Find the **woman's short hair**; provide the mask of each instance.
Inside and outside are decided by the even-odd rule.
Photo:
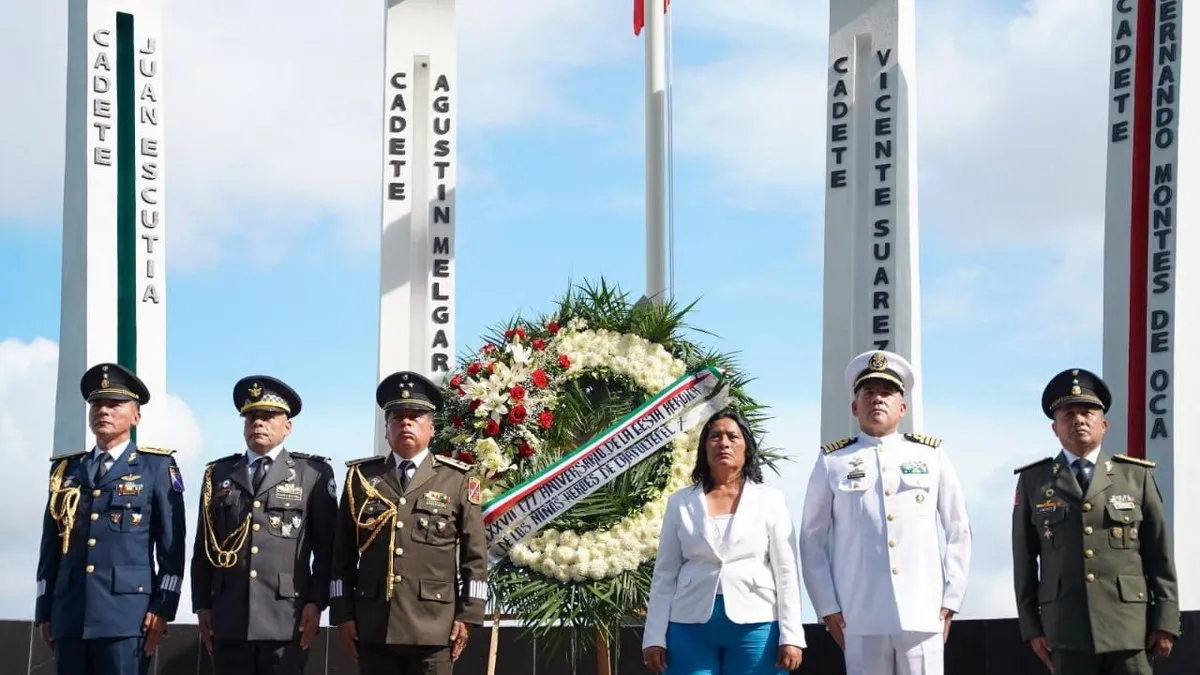
[[[733,419],[738,426],[745,442],[745,462],[741,473],[750,482],[762,483],[761,458],[755,438],[746,420],[737,412],[729,408],[724,408],[711,416],[705,423],[699,436],[699,444],[696,455],[696,463],[692,473],[693,484],[702,485],[706,493],[714,487],[714,483],[706,452],[706,445],[711,429],[716,422],[723,419]]]

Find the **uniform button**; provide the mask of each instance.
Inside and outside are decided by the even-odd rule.
[[[144,592],[144,587],[140,586],[139,585],[138,589],[137,589],[139,593],[142,592]]]
[[[95,566],[91,564],[88,564],[85,569],[88,574],[92,574],[95,570]]]
[[[399,500],[399,504],[401,505],[405,505],[406,503],[406,499],[403,497],[402,496]]]
[[[94,547],[96,544],[96,540],[95,538],[92,538],[88,539],[87,543],[89,547]]]
[[[399,529],[403,528],[404,524],[403,522],[398,520],[396,523],[396,528]]]
[[[1090,502],[1085,502],[1082,507],[1085,512],[1088,512],[1092,510],[1092,506]]]
[[[889,514],[891,513],[887,514],[887,520],[889,521],[893,521],[895,517],[894,514]]]
[[[249,574],[249,575],[251,578],[255,578],[257,577],[257,573],[255,570],[251,570]]]
[[[1092,549],[1088,549],[1084,551],[1085,558],[1089,559],[1094,557],[1094,552]]]
[[[1084,533],[1090,535],[1093,531],[1093,527],[1089,525],[1084,527]]]
[[[891,496],[893,492],[892,489],[888,488],[889,489],[885,489],[885,496]]]
[[[896,541],[894,540],[889,540],[888,545],[893,548],[896,546]]]
[[[435,595],[436,599],[440,599],[442,594],[438,593],[436,594]]]
[[[1125,516],[1124,518],[1124,522],[1128,523],[1131,521],[1131,517],[1129,516]]]
[[[252,546],[250,550],[251,554],[256,554],[260,551],[259,550],[257,546]]]
[[[395,550],[395,555],[398,556],[402,556],[403,552],[403,548],[399,547],[398,546]]]
[[[260,508],[261,506],[261,501],[257,500],[256,499],[253,503],[253,507],[256,508]]]
[[[260,524],[256,523],[254,523],[252,527],[252,530],[256,532],[260,530],[261,528]]]
[[[1137,595],[1138,598],[1141,599],[1145,596],[1144,595],[1141,591]]]
[[[101,490],[97,489],[93,489],[92,494],[95,498],[96,497],[101,495]]]
[[[1092,583],[1095,579],[1095,575],[1092,573],[1088,573],[1085,578],[1088,583]]]
[[[898,568],[892,568],[892,574],[894,575],[898,575],[899,573],[899,572]]]
[[[396,575],[394,584],[400,584],[402,580],[402,576],[400,575]]]
[[[90,516],[90,520],[94,521],[98,520],[100,514],[96,513],[92,513]]]

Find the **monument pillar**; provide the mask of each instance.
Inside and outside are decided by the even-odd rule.
[[[116,362],[135,371],[148,387],[155,402],[143,409],[135,440],[154,446],[165,430],[163,398],[166,393],[166,264],[162,27],[161,0],[69,0],[65,164],[59,352],[53,453],[87,449],[94,444],[78,382],[86,369],[101,361]]]
[[[921,431],[923,416],[920,335],[915,108],[915,0],[839,0],[830,3],[830,31],[828,77],[826,203],[824,243],[824,277],[821,438],[831,440],[858,434],[843,376],[845,365],[856,355],[872,348],[899,353],[911,362],[917,374],[915,387],[907,395],[908,413],[901,425],[901,431]]]
[[[378,379],[398,370],[418,371],[440,385],[454,366],[456,136],[457,78],[455,0],[386,0],[383,139],[382,206]],[[383,433],[383,415],[376,411],[376,453],[390,452]]]
[[[1200,403],[1200,364],[1193,358],[1200,350],[1200,232],[1187,226],[1200,218],[1200,125],[1196,124],[1200,101],[1200,55],[1183,49],[1184,36],[1200,32],[1200,17],[1184,26],[1181,0],[1112,0],[1109,109],[1104,256],[1103,376],[1114,394],[1105,447],[1158,463],[1155,473],[1173,530],[1182,610],[1200,609],[1200,536],[1190,526],[1200,515],[1200,507],[1184,497],[1200,467],[1200,456],[1187,438],[1186,420],[1181,426],[1173,416],[1176,411],[1188,412]]]

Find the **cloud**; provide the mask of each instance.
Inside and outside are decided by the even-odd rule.
[[[1011,617],[1016,615],[1012,591],[1010,535],[1012,506],[1011,502],[1015,481],[1011,470],[1037,458],[1037,452],[1028,449],[1044,447],[1053,442],[1043,420],[1030,416],[1027,411],[986,408],[965,408],[945,400],[932,399],[927,391],[925,416],[927,433],[941,437],[958,474],[966,496],[972,532],[972,563],[961,618],[968,619]],[[804,403],[783,403],[768,411],[774,418],[768,423],[766,444],[787,449],[792,461],[782,464],[779,476],[767,472],[767,482],[784,491],[792,517],[798,526],[801,518],[806,484],[821,443],[831,440],[819,437],[820,418],[818,405]],[[1005,434],[981,434],[979,430],[993,427],[996,419],[1006,419]],[[806,621],[815,621],[809,598],[804,595]]]
[[[165,6],[163,49],[168,196],[171,262],[181,268],[212,265],[230,250],[245,250],[263,265],[282,259],[287,248],[323,235],[335,246],[355,248],[375,244],[378,233],[382,136],[384,12],[382,3],[354,3],[336,8],[314,0],[296,0],[283,12],[262,3],[220,0],[197,4],[178,3]],[[591,114],[568,101],[567,76],[574,71],[632,52],[632,36],[615,28],[628,22],[627,8],[604,3],[564,3],[553,0],[516,0],[504,3],[464,0],[458,2],[460,97],[455,103],[462,129],[484,130],[547,122],[577,124],[594,122]],[[0,132],[0,219],[56,225],[61,206],[66,58],[66,5],[62,3],[8,3],[0,8],[0,79],[20,104],[6,107]],[[461,180],[487,180],[486,172],[460,168]]]
[[[963,247],[985,248],[997,243],[1062,242],[1054,233],[1099,232],[1103,211],[1109,30],[1109,6],[1087,0],[1037,0],[1005,10],[979,0],[942,0],[921,5],[918,11],[917,132],[922,229]],[[723,192],[753,208],[787,208],[820,219],[824,189],[828,12],[823,4],[762,0],[738,6],[738,20],[729,17],[729,2],[698,0],[678,20],[692,30],[705,32],[729,49],[713,49],[710,61],[676,67],[676,132],[678,153],[706,162]]]
[[[46,481],[52,444],[58,347],[53,341],[38,338],[28,342],[14,339],[0,340],[0,445],[5,457],[0,473],[14,503],[36,506],[24,510],[25,516],[4,519],[0,524],[0,556],[4,569],[15,572],[0,579],[0,618],[29,620],[32,616],[35,602],[36,570],[42,522],[42,510],[46,503]],[[185,480],[185,499],[188,512],[188,556],[189,560],[196,497],[194,490],[204,464],[201,431],[187,404],[169,393],[150,404],[164,406],[169,432],[160,444],[177,450],[176,457]],[[179,611],[180,620],[190,620],[190,592],[185,578],[183,599]]]

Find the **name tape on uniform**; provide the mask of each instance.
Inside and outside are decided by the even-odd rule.
[[[531,536],[563,512],[671,442],[679,435],[702,423],[728,403],[729,391],[720,374],[714,368],[704,367],[684,375],[611,427],[549,467],[485,505],[483,513],[490,558],[493,563],[505,557],[512,546]]]

